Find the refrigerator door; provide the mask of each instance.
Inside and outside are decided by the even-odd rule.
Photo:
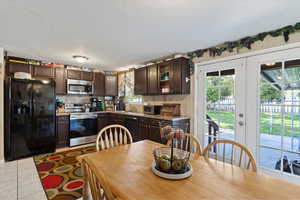
[[[5,152],[7,152],[6,159],[9,160],[13,160],[19,158],[26,157],[31,155],[31,151],[28,145],[28,141],[32,138],[33,133],[32,128],[32,103],[31,105],[32,97],[32,82],[25,80],[14,80],[14,79],[10,81],[10,88],[9,93],[11,105],[9,110],[10,114],[10,133],[6,136],[9,137],[9,144],[5,144],[10,148]]]
[[[28,141],[28,145],[33,155],[44,153],[54,152],[56,147],[55,128],[55,98],[56,100],[55,91],[55,83],[52,81],[35,81],[32,85],[32,120],[33,124],[32,131],[33,135],[30,141]]]

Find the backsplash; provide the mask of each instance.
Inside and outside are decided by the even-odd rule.
[[[64,103],[69,104],[73,104],[71,103],[78,104],[86,104],[90,103],[90,98],[94,97],[98,98],[98,99],[103,101],[104,99],[104,97],[91,96],[75,95],[57,95],[56,97],[57,99],[61,99]]]
[[[126,106],[126,111],[132,112],[143,113],[143,105],[147,104],[156,105],[161,105],[165,103],[173,103],[180,104],[181,114],[182,115],[190,117],[192,117],[193,112],[192,108],[192,104],[188,103],[189,102],[191,101],[192,95],[163,95],[159,96],[143,96],[143,103],[138,104],[132,103],[127,103]]]

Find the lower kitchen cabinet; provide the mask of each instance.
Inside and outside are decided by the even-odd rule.
[[[138,118],[134,116],[125,116],[124,122],[124,126],[128,129],[131,134],[133,141],[134,142],[140,141],[141,139],[141,137],[138,126],[139,122],[138,124]]]
[[[173,124],[171,123],[173,122],[169,121],[156,119],[145,118],[141,118],[140,120],[139,129],[141,136],[142,134],[142,139],[147,139],[151,140],[155,142],[162,143],[164,142],[162,138],[161,139],[160,131],[162,127]]]
[[[105,127],[108,125],[107,120],[107,114],[103,113],[104,114],[98,114],[97,123],[97,129],[98,133]]]
[[[65,147],[69,146],[69,131],[70,121],[69,116],[56,116],[56,147],[58,148]]]
[[[113,113],[108,113],[107,116],[107,125],[120,125],[124,126],[124,123],[125,115]]]
[[[114,113],[103,113],[98,113],[97,124],[97,134],[104,128],[109,125],[116,125],[116,124],[124,126],[128,129],[132,136],[133,142],[136,142],[147,139],[156,142],[165,144],[167,141],[161,137],[160,132],[161,128],[169,125],[178,128],[182,128],[185,132],[189,132],[189,119],[175,120],[174,122],[173,120],[155,119],[146,117],[131,115],[122,114]],[[69,146],[69,130],[70,122],[69,116],[56,116],[56,127],[57,147],[64,147]]]

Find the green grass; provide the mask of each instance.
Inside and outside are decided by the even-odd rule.
[[[280,113],[273,113],[273,115],[270,113],[263,113],[261,114],[260,125],[260,132],[263,133],[271,134],[276,135],[281,135],[282,132],[285,131],[284,135],[289,136],[298,136],[299,132],[299,128],[300,122],[299,115],[295,115],[294,118],[293,131],[292,128],[292,117],[290,113],[286,114],[285,114],[282,118]],[[232,112],[222,112],[224,111],[217,112],[213,111],[215,112],[209,112],[207,113],[217,124],[218,122],[218,118],[220,121],[220,125],[219,123],[220,128],[229,129],[233,129],[234,127],[234,113]],[[283,120],[284,127],[282,128],[281,125],[281,121]],[[271,127],[272,124],[272,129]],[[284,131],[283,128],[285,129]]]

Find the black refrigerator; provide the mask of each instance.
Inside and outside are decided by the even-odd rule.
[[[9,161],[27,157],[44,153],[54,152],[56,147],[55,126],[55,112],[56,114],[55,101],[56,97],[55,92],[55,82],[51,80],[31,80],[8,78],[5,81],[5,133],[4,137],[5,149],[5,160]]]

